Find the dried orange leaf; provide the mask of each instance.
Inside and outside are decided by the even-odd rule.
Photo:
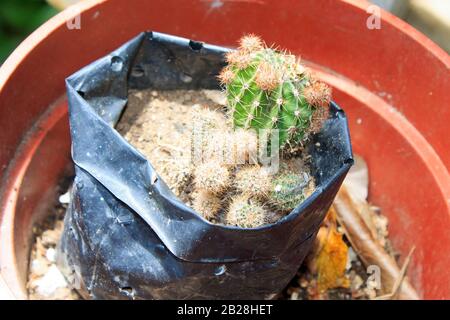
[[[322,292],[332,288],[343,287],[348,288],[350,283],[345,274],[348,255],[348,247],[343,240],[343,235],[337,231],[335,222],[321,227],[317,236],[318,246],[317,244],[318,249],[314,264],[317,275],[317,285],[319,292]],[[331,209],[327,216],[333,217],[333,218],[329,220],[333,220],[335,213]]]

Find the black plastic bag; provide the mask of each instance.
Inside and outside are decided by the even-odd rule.
[[[314,193],[288,215],[274,224],[252,229],[211,224],[175,197],[142,154],[137,151],[113,128],[127,104],[128,89],[216,89],[220,87],[215,77],[224,65],[224,54],[228,49],[154,32],[141,34],[109,55],[91,64],[67,79],[67,87],[72,145],[72,154],[76,175],[72,192],[72,199],[65,218],[65,227],[59,251],[59,262],[65,273],[84,298],[107,299],[111,298],[160,299],[241,299],[270,298],[284,288],[295,274],[308,251],[323,219],[353,161],[346,117],[340,108],[331,102],[331,114],[322,131],[312,138],[310,151],[313,161],[312,172],[315,176],[317,188]],[[321,148],[314,147],[318,141]]]

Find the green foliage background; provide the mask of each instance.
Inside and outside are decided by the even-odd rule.
[[[0,0],[0,64],[5,60],[18,44],[43,23],[58,12],[58,11],[47,4],[45,0]]]

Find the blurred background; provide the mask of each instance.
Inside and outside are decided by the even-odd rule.
[[[44,22],[64,8],[80,0],[0,0],[0,65],[4,61],[20,42]],[[398,16],[425,34],[448,52],[450,52],[450,0],[372,0],[373,3],[389,11]]]
[[[58,12],[58,10],[50,5],[44,0],[0,0],[0,63],[4,61],[7,57],[22,40],[44,22]]]

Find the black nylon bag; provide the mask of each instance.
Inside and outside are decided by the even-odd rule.
[[[127,104],[128,89],[218,89],[217,74],[224,65],[224,54],[228,49],[154,32],[147,32],[141,34],[110,54],[87,66],[66,80],[75,177],[71,195],[71,201],[65,217],[63,234],[58,253],[58,262],[67,277],[84,298],[105,299],[256,299],[271,298],[283,289],[293,277],[308,252],[324,217],[353,161],[347,122],[344,112],[334,103],[330,104],[330,116],[321,132],[313,137],[308,149],[312,157],[312,170],[317,187],[314,193],[288,215],[274,224],[252,229],[215,225],[207,221],[175,197],[144,156],[128,143],[114,128]],[[321,148],[314,147],[318,141]]]

